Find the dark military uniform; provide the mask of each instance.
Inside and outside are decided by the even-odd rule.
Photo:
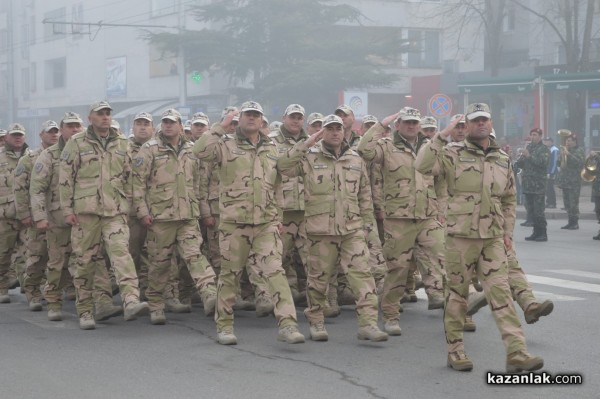
[[[547,170],[550,157],[550,150],[540,140],[539,144],[531,143],[526,147],[529,152],[529,157],[523,157],[516,162],[515,167],[522,169],[521,180],[522,178],[522,191],[525,197],[527,211],[531,213],[534,226],[534,231],[532,236],[527,238],[535,239],[535,237],[546,237],[546,228],[547,224],[544,212],[545,208],[545,199],[547,179]]]
[[[583,148],[577,146],[569,148],[565,163],[560,165],[560,170],[558,178],[558,186],[563,190],[563,200],[568,216],[568,224],[562,228],[571,229],[577,229],[579,216],[579,200],[581,188],[581,178],[580,174],[584,164],[585,158],[585,154]]]

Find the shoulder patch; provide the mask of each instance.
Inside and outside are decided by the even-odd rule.
[[[14,175],[15,177],[19,176],[25,172],[25,168],[22,164],[18,164],[17,168],[14,171]]]
[[[132,162],[134,167],[137,168],[141,167],[143,165],[144,159],[143,157],[139,156],[134,158],[133,158]]]
[[[41,172],[43,168],[43,164],[39,162],[35,164],[35,171],[36,173],[40,173]]]
[[[70,153],[65,151],[63,151],[61,155],[61,159],[64,161],[68,161],[70,157]]]

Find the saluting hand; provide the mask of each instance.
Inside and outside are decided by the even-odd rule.
[[[397,112],[384,118],[381,122],[381,124],[385,127],[389,126],[389,125],[397,119],[400,113],[400,111]]]
[[[305,140],[305,144],[309,147],[311,147],[316,144],[316,143],[322,139],[325,129],[323,128],[317,132],[309,137],[309,138]]]
[[[459,114],[442,130],[439,133],[442,138],[447,138],[451,133],[458,123],[464,123],[464,116],[461,114]]]

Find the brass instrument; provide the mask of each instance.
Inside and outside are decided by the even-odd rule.
[[[594,181],[597,177],[598,173],[597,166],[596,155],[595,153],[589,155],[586,159],[583,168],[581,172],[581,178],[586,182],[590,182]]]
[[[573,133],[570,130],[566,129],[559,129],[557,133],[560,138],[561,142],[560,147],[560,164],[561,168],[562,168],[566,167],[567,161],[567,151],[566,142],[567,138]]]

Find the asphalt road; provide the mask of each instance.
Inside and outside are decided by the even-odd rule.
[[[531,228],[516,227],[515,238],[519,260],[526,271],[540,300],[551,299],[555,302],[555,311],[532,326],[523,322],[529,351],[545,358],[544,370],[552,374],[580,373],[583,377],[583,385],[557,386],[494,386],[486,384],[486,371],[504,372],[504,348],[490,312],[486,307],[475,316],[477,333],[465,333],[466,349],[476,366],[472,372],[460,373],[447,368],[441,311],[428,311],[423,290],[419,291],[420,301],[406,305],[400,321],[404,334],[381,344],[356,340],[356,319],[352,307],[344,307],[341,317],[326,320],[330,341],[290,345],[278,342],[275,318],[256,319],[253,312],[237,312],[236,319],[237,346],[225,347],[215,343],[216,332],[213,321],[204,317],[200,306],[195,305],[193,313],[184,315],[167,314],[168,325],[151,326],[147,317],[127,323],[121,318],[98,323],[95,331],[80,331],[73,302],[66,303],[64,322],[48,322],[45,312],[30,312],[18,290],[11,290],[13,304],[0,305],[0,399],[59,398],[110,398],[115,399],[152,398],[262,398],[462,398],[600,398],[600,347],[598,318],[600,305],[600,242],[591,240],[600,226],[591,220],[582,220],[578,231],[559,230],[565,220],[549,220],[548,243],[530,243],[522,240]],[[308,336],[308,325],[299,308],[300,328]]]

